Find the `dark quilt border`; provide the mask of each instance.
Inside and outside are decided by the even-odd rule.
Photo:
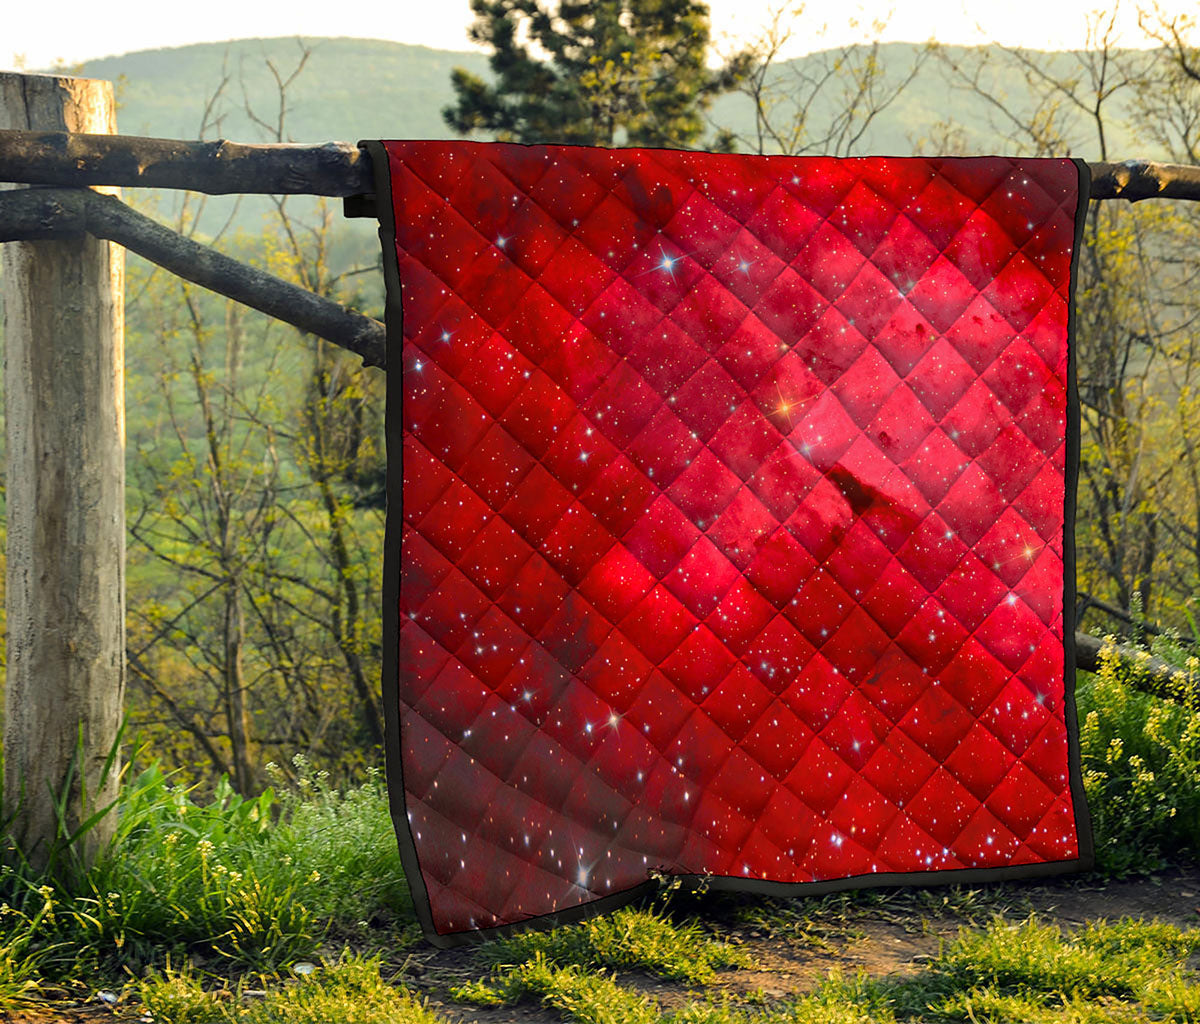
[[[652,879],[625,890],[569,908],[501,926],[442,934],[436,930],[405,803],[399,712],[399,597],[403,511],[403,374],[399,359],[403,341],[402,285],[399,277],[389,153],[381,140],[360,141],[372,158],[386,294],[385,317],[389,371],[386,386],[385,428],[387,473],[382,598],[382,692],[385,720],[385,750],[389,803],[402,863],[412,896],[416,915],[426,939],[439,949],[474,943],[531,929],[574,923],[625,906],[659,889],[659,883]],[[1094,864],[1094,842],[1082,779],[1075,693],[1075,616],[1076,560],[1074,531],[1080,448],[1080,411],[1076,373],[1076,291],[1080,253],[1090,188],[1090,170],[1083,160],[1073,160],[1079,180],[1069,284],[1067,396],[1063,553],[1064,715],[1068,736],[1068,768],[1080,857],[1006,867],[950,869],[933,872],[876,873],[810,882],[791,883],[712,875],[674,875],[670,878],[716,891],[735,891],[779,897],[814,896],[863,888],[988,883],[1062,875],[1091,869]]]
[[[385,285],[386,360],[389,370],[385,384],[386,505],[382,588],[382,641],[381,662],[385,731],[384,739],[386,778],[390,811],[404,871],[421,930],[436,945],[443,945],[433,923],[429,896],[423,878],[405,804],[399,710],[399,601],[403,515],[403,375],[400,357],[403,340],[402,288],[398,266],[389,154],[381,141],[370,140],[358,142],[371,156]]]

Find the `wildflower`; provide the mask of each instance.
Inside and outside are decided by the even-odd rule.
[[[314,869],[311,873],[308,879],[309,883],[315,883],[319,881],[321,877],[319,871]]]
[[[206,859],[213,853],[215,848],[209,840],[205,839],[201,839],[197,845],[197,849],[202,859]]]

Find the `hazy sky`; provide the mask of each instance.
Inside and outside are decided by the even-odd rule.
[[[370,37],[451,49],[470,49],[465,30],[471,18],[468,0],[401,0],[363,5],[331,4],[326,0],[291,0],[285,5],[265,4],[258,0],[204,0],[196,6],[161,0],[126,0],[105,7],[81,0],[59,0],[49,17],[45,5],[24,0],[7,3],[0,35],[0,68],[12,69],[23,59],[27,68],[46,68],[59,59],[68,63],[144,49],[247,37],[297,35]],[[784,57],[877,36],[870,24],[895,9],[879,39],[921,42],[933,38],[946,43],[1000,42],[1046,49],[1084,47],[1088,14],[1098,6],[1096,0],[1007,0],[1002,4],[972,0],[850,0],[844,3],[816,0],[803,15],[791,18],[793,40]],[[754,37],[768,21],[770,11],[780,6],[778,0],[710,0],[714,37],[737,40]],[[1119,7],[1124,45],[1145,45],[1129,0]],[[1196,0],[1160,0],[1160,8],[1195,14]]]

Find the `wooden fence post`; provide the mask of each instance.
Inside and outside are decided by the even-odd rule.
[[[54,794],[67,794],[65,825],[70,830],[116,797],[119,762],[114,761],[102,785],[103,768],[118,735],[124,696],[125,522],[124,518],[124,251],[112,243],[83,236],[2,245],[7,459],[7,678],[5,694],[3,816],[15,813],[11,834],[34,866],[47,866],[57,829]],[[110,82],[48,75],[0,73],[0,128],[115,133],[115,104]],[[109,813],[79,850],[88,863],[112,833],[116,813]]]

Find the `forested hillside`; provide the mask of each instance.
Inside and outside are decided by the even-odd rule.
[[[263,133],[243,111],[243,97],[260,117],[274,122],[279,96],[267,60],[284,74],[294,66],[302,44],[313,51],[307,66],[291,90],[286,132],[297,141],[372,138],[452,138],[439,112],[452,101],[450,70],[457,66],[487,77],[487,57],[479,53],[444,51],[377,40],[337,38],[295,40],[286,38],[245,40],[139,52],[87,62],[79,68],[84,75],[121,81],[119,123],[123,133],[189,138],[198,134],[206,100],[227,74],[232,80],[223,104],[223,136],[249,142]],[[871,125],[857,147],[859,154],[908,154],[916,142],[929,139],[939,123],[954,120],[961,128],[964,147],[977,152],[1011,151],[1012,145],[999,136],[988,98],[949,86],[943,61],[927,61],[883,116]],[[986,55],[995,69],[988,92],[1004,99],[1018,115],[1029,115],[1041,98],[1020,68],[997,47],[974,48],[945,47],[941,54],[953,63]],[[753,133],[753,107],[748,98],[735,94],[719,98],[710,114],[712,122],[747,137]],[[886,75],[901,76],[924,47],[895,42],[879,46],[877,59]],[[779,81],[810,77],[830,53],[819,53],[776,65],[772,73]],[[1093,137],[1081,112],[1071,116],[1075,154],[1095,158]],[[1080,74],[1076,54],[1050,55],[1046,69],[1064,78]],[[1117,127],[1110,147],[1123,155],[1146,152],[1127,128]],[[838,94],[832,91],[811,113],[816,122],[833,112]],[[855,47],[847,53],[865,52],[868,47]]]

